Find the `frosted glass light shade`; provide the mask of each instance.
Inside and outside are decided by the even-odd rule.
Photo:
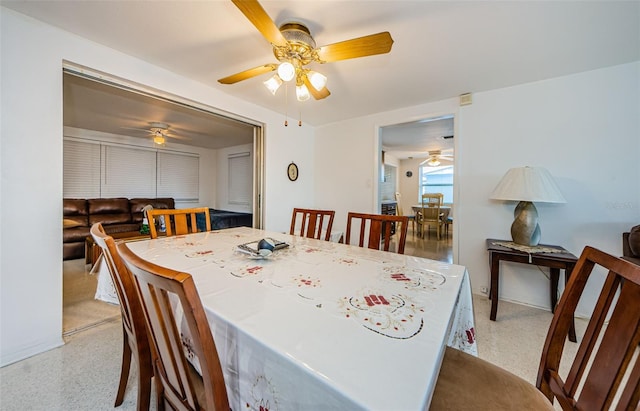
[[[158,134],[153,137],[153,140],[156,145],[164,145],[165,143],[165,139],[163,135],[162,134]]]
[[[305,85],[298,85],[300,86],[296,86],[296,92],[297,100],[300,101],[305,101],[309,99],[310,95],[309,91]]]
[[[309,81],[316,90],[319,91],[323,89],[326,85],[327,83],[327,77],[323,75],[320,73],[314,71],[310,71],[308,74]]]
[[[282,83],[282,81],[278,75],[276,74],[267,80],[263,82],[263,83],[268,90],[269,90],[274,96]]]
[[[282,62],[278,67],[277,72],[279,77],[284,81],[288,81],[292,80],[295,75],[295,68],[291,63],[287,62]]]

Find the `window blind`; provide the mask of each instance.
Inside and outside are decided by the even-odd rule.
[[[229,203],[241,205],[249,205],[251,200],[252,192],[252,166],[249,152],[233,154],[228,156],[228,179]]]
[[[172,197],[177,201],[199,201],[199,156],[180,153],[158,152],[157,157],[157,197]]]
[[[101,147],[99,143],[78,141],[64,138],[63,143],[63,194],[64,198],[95,198],[100,197],[100,151]]]
[[[130,198],[141,197],[156,197],[156,154],[155,150],[147,150],[139,148],[127,147],[123,147],[103,144],[102,154],[103,158],[104,172],[102,176],[101,193],[101,197],[126,197]]]

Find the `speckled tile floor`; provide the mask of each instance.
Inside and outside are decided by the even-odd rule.
[[[0,410],[112,410],[119,373],[121,356],[122,334],[120,320],[106,322],[68,337],[64,346],[10,365],[0,369]],[[474,296],[475,318],[480,357],[498,365],[534,383],[542,346],[551,318],[550,312],[506,302],[500,302],[497,322],[488,321],[490,306],[486,296]],[[133,370],[124,403],[118,410],[134,410],[136,398],[135,376]],[[577,320],[578,336],[584,329],[583,321]],[[577,344],[567,343],[568,349],[572,350]],[[152,399],[152,410],[156,402]]]

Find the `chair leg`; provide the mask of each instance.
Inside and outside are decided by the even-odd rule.
[[[142,353],[138,352],[138,386],[137,409],[139,411],[148,411],[150,406],[151,388],[153,373],[153,369],[149,353]]]
[[[123,401],[129,376],[132,353],[130,345],[128,340],[128,336],[123,324],[123,349],[121,371],[120,379],[115,402],[115,408],[121,405]]]

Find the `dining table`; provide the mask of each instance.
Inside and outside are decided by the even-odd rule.
[[[245,227],[239,227],[201,233],[132,242],[126,245],[138,256],[156,264],[192,275],[212,331],[223,370],[231,408],[235,410],[428,410],[446,345],[477,355],[470,282],[466,267],[428,259]],[[264,257],[245,252],[239,246],[265,238],[289,245]],[[185,347],[189,347],[189,334],[180,320]],[[198,367],[197,358],[189,351],[189,359]],[[181,318],[180,308],[176,306],[177,318]]]

